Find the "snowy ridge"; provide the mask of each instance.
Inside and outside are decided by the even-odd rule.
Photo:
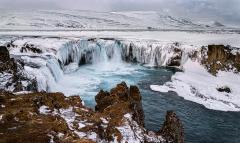
[[[0,16],[1,19],[0,24],[1,30],[49,30],[81,30],[85,29],[85,30],[122,29],[139,29],[152,30],[161,29],[184,30],[211,29],[227,29],[223,26],[217,26],[222,24],[218,22],[218,25],[211,25],[199,24],[199,22],[194,22],[187,18],[178,18],[167,14],[162,12],[150,11],[145,12],[141,11],[123,12],[104,12],[82,11],[52,10],[26,11],[6,11],[2,10]]]

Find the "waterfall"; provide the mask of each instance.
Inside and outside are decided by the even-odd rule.
[[[61,68],[59,67],[61,67],[56,59],[49,59],[46,66],[47,66],[54,78],[56,82],[63,76],[63,72]]]
[[[51,56],[45,57],[46,63],[45,65],[41,65],[41,68],[35,69],[35,73],[31,72],[37,77],[37,79],[39,86],[39,90],[51,91],[61,78],[64,76],[65,70],[71,71],[71,68],[75,68],[78,69],[80,65],[90,64],[95,65],[94,69],[106,71],[111,70],[114,72],[118,71],[119,68],[121,68],[124,62],[134,62],[151,66],[168,66],[172,60],[179,60],[180,64],[186,60],[186,57],[181,58],[184,52],[175,49],[180,48],[172,43],[169,44],[157,43],[132,42],[121,41],[113,40],[103,40],[99,39],[94,41],[85,39],[80,40],[76,40],[65,43],[61,48],[59,48],[55,56]],[[184,61],[181,60],[184,59]]]
[[[59,50],[56,57],[60,60],[63,65],[67,65],[71,63],[78,63],[79,65],[86,64],[91,64],[104,63],[112,61],[116,63],[120,63],[124,61],[133,62],[144,64],[151,66],[167,66],[176,55],[177,53],[180,58],[182,56],[180,51],[178,54],[174,49],[180,48],[172,43],[167,44],[157,43],[151,43],[131,42],[129,43],[125,42],[121,42],[113,40],[100,40],[94,41],[82,40],[77,41],[72,41],[66,44]]]
[[[125,60],[132,62],[136,62],[150,66],[168,66],[172,59],[177,56],[181,57],[182,55],[182,51],[178,52],[175,51],[175,49],[181,48],[171,43],[167,44],[155,43],[146,43],[137,42],[133,43],[129,43],[125,46],[122,46],[122,54],[124,58],[125,56]]]
[[[86,40],[81,40],[77,41],[72,41],[67,43],[61,48],[60,49],[57,54],[57,58],[60,60],[63,65],[67,65],[71,63],[78,63],[79,65],[86,64],[95,64],[109,61],[109,59],[114,59],[118,58],[118,62],[119,61],[121,60],[119,55],[121,55],[120,51],[116,49],[116,45],[117,45],[116,41],[109,41],[99,40],[96,42],[94,42]]]

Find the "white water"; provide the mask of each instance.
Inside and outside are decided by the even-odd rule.
[[[73,49],[63,49],[59,51],[62,52],[66,51],[66,55],[63,54],[59,59],[61,59],[62,63],[67,63],[69,53],[72,57],[73,63],[70,64],[64,67],[64,71],[63,75],[60,68],[54,66],[58,64],[52,64],[53,67],[49,69],[55,69],[55,73],[54,77],[58,77],[58,80],[54,80],[56,81],[50,85],[49,92],[61,92],[68,96],[73,95],[80,95],[82,99],[89,102],[93,102],[95,96],[100,89],[108,90],[113,87],[120,82],[124,81],[128,84],[135,84],[134,79],[128,79],[127,77],[135,75],[145,75],[138,70],[144,68],[137,65],[133,65],[125,62],[122,60],[121,51],[121,47],[113,41],[107,43],[100,41],[100,44],[84,43],[87,41],[82,41],[79,43],[86,44],[82,49],[77,43],[78,48],[74,47]],[[77,60],[78,62],[83,54],[85,53],[86,63],[92,63],[89,64],[78,66]],[[93,53],[86,55],[89,50]],[[68,52],[72,50],[76,50],[72,52]],[[60,54],[57,55],[60,56]]]
[[[56,56],[50,56],[46,62],[45,66],[41,66],[40,70],[28,67],[26,69],[33,74],[37,75],[38,87],[40,91],[43,90],[50,92],[62,92],[66,95],[87,95],[92,92],[95,96],[98,86],[104,83],[106,87],[110,88],[119,82],[124,81],[128,82],[130,84],[134,84],[133,80],[129,80],[123,77],[127,75],[131,75],[138,74],[139,70],[145,67],[129,64],[124,61],[124,57],[129,56],[130,47],[132,48],[132,52],[133,56],[139,63],[152,66],[166,66],[170,59],[173,55],[173,51],[175,47],[173,44],[165,44],[161,45],[157,44],[145,44],[140,42],[133,44],[121,42],[113,40],[99,40],[95,41],[81,40],[76,41],[72,41],[68,42],[58,49]],[[106,79],[108,79],[108,83],[106,83]]]
[[[122,60],[122,55],[123,45],[115,41],[109,41],[99,40],[95,42],[84,40],[80,40],[78,41],[72,41],[65,44],[58,51],[55,56],[48,56],[48,58],[45,62],[43,59],[38,59],[39,63],[35,63],[41,67],[39,69],[26,66],[25,69],[31,74],[36,75],[37,80],[38,84],[38,90],[41,91],[43,90],[49,92],[61,92],[68,96],[73,95],[79,95],[85,100],[93,100],[98,91],[102,88],[107,90],[113,87],[117,84],[123,81],[127,82],[129,84],[135,84],[134,79],[129,79],[126,77],[136,75],[136,77],[143,74],[139,74],[140,70],[144,67],[127,63]],[[31,61],[28,57],[22,58],[27,62]],[[80,65],[82,58],[85,58],[83,65]]]

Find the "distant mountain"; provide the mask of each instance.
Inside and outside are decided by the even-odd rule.
[[[196,22],[189,19],[176,17],[159,12],[151,11],[141,11],[119,12],[104,12],[82,11],[66,11],[58,10],[50,11],[43,10],[45,11],[0,11],[0,29],[23,30],[100,30],[104,30],[134,29],[159,30],[197,30],[222,28],[224,25],[218,22],[215,22],[211,25],[199,24],[199,22]]]

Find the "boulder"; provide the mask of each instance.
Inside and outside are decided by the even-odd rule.
[[[221,92],[231,93],[231,89],[229,87],[225,86],[223,87],[217,88],[218,91]]]
[[[10,60],[10,57],[9,52],[7,48],[8,47],[2,46],[0,46],[0,62],[5,62]]]

